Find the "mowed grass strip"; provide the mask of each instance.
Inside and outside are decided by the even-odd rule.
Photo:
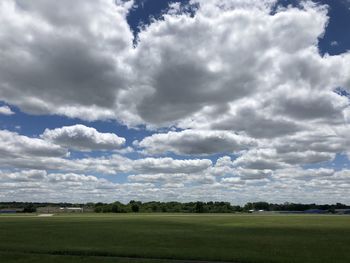
[[[169,263],[169,261],[167,260],[142,259],[138,258],[123,258],[109,257],[87,256],[78,256],[62,255],[40,254],[34,253],[4,252],[0,252],[0,256],[1,262],[16,263],[34,263],[38,262],[61,263],[97,263],[95,262],[102,263]],[[173,263],[179,263],[178,261]]]
[[[239,262],[243,263],[276,262],[309,262],[346,263],[350,262],[350,217],[342,216],[266,215],[262,216],[250,215],[235,215],[141,214],[119,214],[107,215],[95,214],[91,215],[74,215],[56,216],[47,218],[33,217],[12,217],[0,216],[0,262],[9,262],[16,254],[25,252],[34,258],[31,262],[39,262],[43,255],[51,256],[59,260],[67,260],[58,262],[70,262],[69,257],[73,255],[80,256],[79,260],[75,257],[75,262],[90,262],[91,257],[128,257],[156,259],[184,259]],[[38,261],[34,260],[37,252]],[[3,256],[7,261],[1,260]]]

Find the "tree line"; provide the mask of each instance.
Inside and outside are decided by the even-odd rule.
[[[329,205],[327,204],[323,205],[313,204],[289,203],[277,204],[265,202],[249,202],[242,206],[238,205],[233,205],[228,202],[184,202],[159,202],[155,201],[149,202],[144,202],[132,200],[126,204],[117,201],[112,203],[88,203],[82,204],[78,203],[44,203],[22,202],[0,202],[0,209],[4,210],[12,208],[22,209],[23,212],[36,212],[37,208],[50,206],[51,207],[81,207],[97,213],[114,213],[145,212],[149,213],[156,212],[168,212],[175,213],[179,212],[184,213],[230,213],[239,212],[268,211],[290,211],[301,212],[306,210],[315,209],[323,210],[331,213],[338,209],[350,209],[350,206],[340,203]]]

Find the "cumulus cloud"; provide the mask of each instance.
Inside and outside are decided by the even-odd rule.
[[[10,172],[0,171],[0,181],[4,181],[9,180],[20,182],[39,181],[45,178],[47,174],[46,171],[42,170],[21,170],[23,171],[15,172]]]
[[[237,177],[229,177],[227,178],[223,178],[221,181],[222,183],[230,185],[236,185],[245,184],[245,181],[241,180],[241,178]]]
[[[248,169],[263,170],[267,169],[270,170],[274,170],[282,168],[289,165],[278,159],[275,153],[274,149],[254,149],[249,151],[248,151],[243,154],[234,161],[233,164],[238,167],[242,167]]]
[[[90,175],[69,173],[48,173],[44,170],[21,170],[16,172],[0,171],[0,198],[14,198],[11,200],[17,200],[21,201],[25,200],[48,201],[55,202],[61,200],[65,195],[77,201],[87,201],[83,199],[97,198],[107,192],[110,194],[118,188],[118,184],[112,183],[104,179],[99,178]],[[67,198],[67,202],[73,200]]]
[[[68,152],[66,149],[54,144],[38,138],[31,138],[26,136],[20,135],[18,133],[5,130],[0,130],[0,155],[2,159],[7,159],[25,157],[60,157],[67,156]]]
[[[187,173],[187,174],[200,172],[206,169],[212,165],[212,162],[208,159],[198,159],[178,160],[167,157],[165,158],[149,158],[139,159],[132,162],[133,170],[137,171],[141,173]]]
[[[247,137],[236,134],[234,132],[203,130],[186,130],[178,132],[159,133],[145,138],[139,142],[135,142],[135,145],[145,149],[146,153],[156,154],[169,152],[173,152],[177,154],[194,155],[206,155],[225,152],[231,153],[240,151],[246,149],[255,145],[254,140]]]
[[[159,184],[163,187],[168,188],[175,188],[187,186],[192,185],[208,185],[216,183],[216,178],[210,174],[200,173],[192,173],[188,174],[184,173],[156,173],[154,174],[137,174],[128,176],[128,180],[132,182],[137,182],[148,183]]]
[[[205,123],[208,129],[214,126],[244,131],[258,137],[278,136],[284,133],[292,133],[300,129],[301,121],[341,119],[346,101],[330,91],[341,85],[347,90],[350,77],[346,69],[350,62],[349,54],[334,56],[321,56],[317,49],[318,39],[324,34],[328,19],[326,7],[307,2],[298,7],[278,8],[275,1],[262,1],[214,0],[210,1],[192,0],[191,4],[199,4],[193,15],[171,7],[161,20],[155,20],[139,32],[137,46],[133,48],[133,35],[125,18],[132,5],[132,1],[99,0],[95,1],[58,1],[54,2],[36,1],[32,3],[5,0],[1,4],[1,58],[8,62],[0,67],[0,95],[7,102],[18,105],[22,110],[32,113],[56,113],[89,120],[102,119],[116,119],[129,125],[146,124],[152,126],[176,124],[184,128],[195,128]],[[254,105],[254,113],[249,112],[249,107],[242,111],[248,100]],[[249,114],[241,125],[242,116],[245,112]],[[65,10],[68,3],[70,7],[69,18]],[[257,121],[257,133],[252,128]],[[270,124],[276,129],[268,129]]]
[[[296,119],[307,120],[313,120],[322,119],[323,121],[327,121],[327,123],[331,123],[338,120],[338,122],[343,123],[344,121],[343,110],[348,106],[349,102],[347,98],[339,96],[333,92],[324,92],[318,91],[316,92],[302,92],[291,94],[287,97],[288,96],[281,96],[280,100],[276,101],[274,106],[279,114],[285,116],[289,116]]]
[[[80,202],[94,201],[98,200],[111,202],[116,199],[125,202],[135,198],[139,200],[161,200],[170,201],[175,199],[181,201],[202,200],[207,201],[218,200],[228,200],[232,202],[241,204],[248,201],[266,200],[272,202],[282,202],[286,200],[297,202],[312,202],[316,200],[320,202],[343,202],[347,200],[346,195],[350,188],[348,180],[349,170],[337,171],[330,169],[309,169],[305,171],[298,166],[293,169],[287,169],[277,170],[271,179],[267,178],[259,178],[246,180],[239,176],[225,177],[217,181],[207,176],[189,176],[185,174],[140,174],[129,176],[127,183],[114,183],[102,178],[86,174],[66,173],[51,173],[41,170],[21,170],[14,172],[0,171],[0,199],[5,200],[59,201]]]
[[[71,144],[70,148],[81,149],[86,150],[88,145],[90,150],[105,149],[106,145],[102,143],[96,145],[97,140],[92,140],[90,136],[87,140],[82,140],[81,133],[77,133],[77,139],[73,136],[65,136],[67,133],[61,133],[62,130],[56,129],[46,133],[45,139],[33,138],[21,135],[17,133],[4,130],[0,130],[0,167],[5,167],[15,169],[26,169],[41,170],[58,171],[82,173],[89,172],[114,175],[120,173],[146,173],[150,174],[161,173],[167,173],[171,174],[178,173],[184,173],[189,174],[202,172],[212,165],[211,159],[174,159],[169,157],[161,158],[149,158],[131,159],[118,154],[109,152],[106,156],[98,157],[71,158],[67,149],[60,146]],[[59,145],[47,140],[48,135],[52,138],[56,138]],[[105,134],[101,134],[96,134],[104,138]],[[110,146],[113,141],[108,141]],[[92,129],[94,135],[96,130]],[[116,137],[112,134],[112,139]],[[109,139],[110,134],[106,135]],[[57,138],[53,136],[58,134]]]
[[[0,3],[0,23],[5,26],[0,28],[0,59],[7,62],[0,65],[0,95],[2,99],[17,105],[23,110],[30,113],[55,113],[87,119],[113,118],[112,109],[119,91],[126,88],[125,80],[128,72],[123,65],[124,56],[132,42],[132,36],[125,18],[127,11],[130,6],[130,2],[115,4],[114,0],[82,1],[57,1],[53,2],[41,1],[29,2],[6,0]],[[90,114],[89,107],[94,107],[94,114]]]
[[[67,148],[84,151],[103,150],[113,150],[122,148],[127,140],[112,133],[99,133],[96,129],[82,125],[77,124],[79,125],[67,126],[61,128],[57,128],[52,130],[48,129],[45,130],[41,137],[46,140],[62,146]]]
[[[134,88],[146,96],[138,100],[135,110],[147,122],[158,124],[175,122],[184,127],[195,127],[205,120],[208,125],[218,120],[218,115],[222,118],[227,118],[232,115],[242,115],[237,112],[248,98],[257,106],[255,110],[264,123],[268,122],[287,128],[281,130],[280,134],[289,130],[294,131],[298,129],[298,125],[292,123],[299,120],[303,111],[307,119],[324,118],[331,118],[337,113],[341,114],[344,105],[336,95],[327,94],[316,96],[317,91],[330,91],[337,85],[337,75],[341,81],[340,74],[335,72],[334,66],[343,64],[344,57],[321,57],[316,46],[319,38],[323,35],[327,21],[326,8],[306,3],[303,8],[293,8],[279,9],[272,16],[270,8],[274,1],[263,4],[253,1],[246,3],[239,1],[200,1],[200,7],[194,16],[166,14],[163,21],[156,21],[140,33],[137,51],[138,66],[142,72],[140,79],[143,85]],[[232,129],[242,129],[252,133],[254,120],[250,115],[242,126],[238,122],[228,122]],[[316,101],[305,108],[304,98],[310,98]],[[268,106],[277,101],[281,101],[278,109]],[[318,113],[318,105],[328,105]],[[301,96],[297,97],[295,91],[296,87]],[[282,99],[286,96],[286,100],[278,100],[283,93]],[[267,124],[260,130],[267,130]],[[131,97],[134,90],[130,90]],[[292,40],[289,35],[295,36]]]
[[[305,180],[324,179],[324,178],[328,179],[333,176],[336,172],[332,169],[325,168],[313,169],[304,169],[297,167],[298,168],[293,167],[295,168],[287,169],[283,169],[278,171],[273,175],[277,178],[282,178],[282,177],[294,179],[299,180]]]
[[[0,60],[7,62],[0,65],[0,96],[2,101],[30,114],[58,114],[86,120],[116,120],[131,127],[142,125],[156,133],[145,138],[137,138],[135,145],[143,153],[155,155],[162,154],[163,158],[126,157],[119,154],[131,152],[132,148],[124,148],[125,139],[111,133],[102,133],[93,128],[77,125],[44,131],[39,139],[4,130],[0,131],[0,166],[10,169],[0,187],[0,198],[39,196],[60,197],[58,189],[68,195],[86,197],[89,191],[102,200],[115,197],[117,191],[122,201],[134,194],[132,199],[151,198],[188,200],[200,198],[232,200],[232,190],[237,191],[242,202],[259,188],[258,198],[277,201],[296,200],[302,196],[307,200],[326,200],[331,196],[336,201],[344,200],[343,196],[350,188],[347,170],[336,172],[328,168],[302,169],[303,165],[332,161],[338,153],[350,153],[349,127],[350,113],[348,96],[333,92],[337,88],[350,91],[350,52],[337,55],[319,54],[318,41],[323,37],[328,24],[327,7],[304,0],[298,7],[279,7],[276,0],[190,0],[196,7],[191,14],[182,10],[180,4],[173,4],[160,20],[155,19],[141,29],[135,42],[126,17],[134,1],[99,0],[95,1],[43,1],[2,0],[0,6]],[[116,184],[100,178],[84,175],[90,173],[104,175],[129,174],[128,183]],[[227,154],[216,161],[209,159],[193,159],[192,155],[210,155]],[[83,158],[69,158],[68,149],[86,152]],[[9,106],[1,106],[0,114],[12,114]],[[103,156],[92,156],[96,150],[104,150]],[[170,158],[171,154],[184,155],[178,159]],[[168,131],[173,126],[177,131]]]
[[[13,115],[14,113],[9,106],[5,105],[6,106],[1,106],[0,109],[0,114],[5,115]]]
[[[159,183],[164,183],[168,184],[173,183],[171,184],[178,183],[183,183],[188,178],[188,174],[166,174],[159,173],[155,174],[142,174],[132,175],[128,176],[128,180],[132,181],[133,182],[140,182]]]
[[[245,169],[240,167],[235,170],[235,174],[239,176],[243,180],[259,180],[269,178],[273,175],[273,171],[269,169]]]
[[[302,124],[280,117],[268,117],[261,113],[260,112],[260,107],[257,105],[242,105],[236,109],[231,113],[223,117],[218,120],[212,122],[211,128],[215,129],[228,130],[234,130],[244,132],[250,136],[254,138],[274,138],[284,136],[290,134],[294,134],[299,131],[303,129]]]
[[[335,157],[334,153],[312,151],[298,152],[300,151],[282,153],[278,153],[275,148],[262,148],[258,149],[253,149],[248,151],[244,153],[232,162],[237,167],[241,167],[251,169],[266,170],[274,170],[289,167],[293,165],[300,164],[308,164],[324,162],[333,160]]]

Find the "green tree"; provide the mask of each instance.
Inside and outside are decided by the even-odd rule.
[[[133,212],[139,212],[139,205],[137,203],[133,203],[131,206],[132,213]]]
[[[115,202],[112,206],[111,211],[114,213],[119,213],[120,211],[118,204],[115,204]]]
[[[203,213],[204,211],[204,206],[203,202],[196,202],[195,205],[195,212],[198,213]]]
[[[36,207],[33,207],[35,206],[31,203],[30,203],[26,205],[23,210],[24,213],[32,213],[36,212]]]

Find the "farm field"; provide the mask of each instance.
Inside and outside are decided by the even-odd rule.
[[[220,261],[243,263],[286,263],[327,262],[346,263],[350,262],[350,216],[310,215],[244,215],[222,214],[90,214],[70,215],[64,214],[51,217],[23,216],[0,216],[0,262],[51,262],[55,263],[72,262],[143,262],[156,263],[173,262]]]

